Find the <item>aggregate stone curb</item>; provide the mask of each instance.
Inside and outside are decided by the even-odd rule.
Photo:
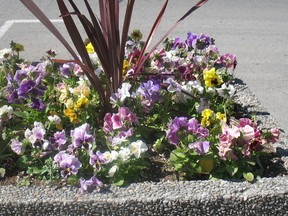
[[[288,214],[288,175],[271,178],[262,178],[257,180],[253,183],[243,181],[223,180],[214,181],[210,180],[204,181],[186,181],[178,182],[176,181],[135,183],[123,188],[119,188],[115,186],[107,186],[91,193],[81,193],[78,188],[74,187],[38,186],[22,187],[12,186],[0,186],[0,215],[93,215],[107,215],[111,216],[124,215],[140,215],[144,216],[153,215],[222,215],[264,216],[272,215],[283,216]],[[260,127],[277,127],[277,122],[266,112],[257,99],[244,84],[239,83],[237,87],[238,91],[236,101],[240,102],[244,107],[247,106],[250,112],[255,114],[257,118],[261,121]],[[287,139],[284,132],[279,143],[274,144],[285,168],[288,169],[288,154]]]
[[[288,215],[288,177],[263,178],[252,184],[247,182],[237,182],[220,180],[215,182],[210,180],[204,181],[147,183],[136,183],[124,188],[119,188],[115,187],[107,188],[87,194],[80,193],[77,188],[69,187],[17,187],[13,186],[1,187],[0,196],[0,215],[144,215],[246,215],[262,215]]]

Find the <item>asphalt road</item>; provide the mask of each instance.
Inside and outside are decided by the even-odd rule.
[[[288,90],[287,86],[288,76],[288,45],[287,41],[288,37],[288,0],[210,0],[209,2],[186,19],[170,36],[179,36],[186,37],[186,32],[191,31],[197,33],[204,33],[216,39],[216,43],[221,53],[232,53],[237,55],[238,59],[238,65],[236,71],[236,75],[246,83],[268,111],[277,121],[284,131],[288,131]],[[21,4],[19,0],[0,0],[0,49],[8,47],[11,40],[24,44],[26,50],[23,56],[30,60],[36,60],[40,58],[46,50],[53,49],[57,50],[60,57],[70,57],[55,37],[39,23],[35,22],[34,16]],[[163,3],[163,0],[137,0],[135,4],[135,8],[131,25],[131,29],[139,29],[146,35]],[[188,0],[171,0],[167,9],[166,14],[154,41],[162,34],[197,1]],[[49,18],[54,20],[56,25],[59,29],[68,39],[63,23],[59,22],[59,13],[55,0],[37,0],[36,2],[45,12]],[[121,10],[125,9],[125,0],[121,1]],[[81,2],[80,0],[74,2]]]

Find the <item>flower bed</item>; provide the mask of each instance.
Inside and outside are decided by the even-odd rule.
[[[186,39],[174,38],[165,40],[164,48],[155,50],[150,56],[141,72],[135,75],[133,67],[143,43],[140,31],[134,31],[127,42],[123,71],[124,81],[115,93],[111,95],[112,112],[102,113],[98,93],[92,89],[88,80],[80,66],[73,62],[69,62],[59,65],[50,60],[57,54],[53,51],[48,51],[42,62],[32,65],[18,56],[23,46],[13,42],[10,49],[5,49],[1,65],[2,71],[2,93],[1,121],[2,141],[6,146],[3,159],[9,172],[8,161],[12,167],[10,171],[14,170],[23,171],[37,178],[53,180],[60,177],[68,183],[74,184],[80,180],[81,189],[86,192],[91,187],[100,186],[102,182],[120,185],[145,179],[152,179],[146,173],[158,171],[153,166],[156,158],[164,165],[169,167],[178,179],[188,180],[195,179],[244,178],[249,181],[253,181],[254,177],[261,176],[263,172],[260,157],[264,144],[277,142],[279,135],[279,129],[260,129],[254,121],[248,118],[236,118],[235,107],[233,97],[236,91],[233,85],[233,71],[237,64],[235,56],[230,54],[221,55],[210,37],[189,32]],[[103,69],[90,42],[86,46],[94,66],[95,73],[101,80],[105,80]]]

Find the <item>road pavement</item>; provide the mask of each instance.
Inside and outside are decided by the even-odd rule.
[[[276,120],[284,131],[288,131],[288,90],[287,86],[288,76],[288,45],[287,41],[288,37],[288,0],[210,0],[207,4],[195,12],[182,23],[170,36],[177,36],[186,37],[186,33],[189,31],[196,33],[204,33],[216,39],[216,44],[221,53],[232,53],[237,55],[238,61],[236,72],[237,77],[241,79],[245,82],[267,110]],[[25,46],[26,50],[23,56],[30,60],[37,60],[43,55],[46,50],[53,49],[57,50],[60,57],[66,58],[70,56],[63,47],[45,27],[35,21],[34,16],[21,4],[19,0],[0,0],[0,49],[8,47],[11,40],[21,43]],[[163,0],[137,0],[135,4],[135,8],[131,25],[131,29],[140,29],[146,35],[163,3]],[[166,14],[154,41],[156,41],[175,21],[181,17],[196,0],[170,0]],[[44,10],[48,17],[54,20],[55,24],[64,35],[68,38],[64,25],[60,20],[57,5],[55,0],[34,0],[42,10]],[[126,4],[126,0],[121,0],[121,10],[124,11]],[[98,5],[96,0],[92,4]],[[83,2],[80,8],[84,8]],[[83,1],[76,0],[78,3]]]

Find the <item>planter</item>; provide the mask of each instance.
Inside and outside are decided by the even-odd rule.
[[[284,172],[275,177],[263,178],[259,179],[252,183],[237,180],[199,181],[179,181],[145,182],[132,184],[126,187],[106,186],[96,191],[89,193],[80,193],[78,188],[74,187],[39,186],[23,187],[18,187],[9,185],[0,187],[0,215],[114,215],[246,215],[287,215],[288,209],[288,176]],[[238,91],[236,101],[240,102],[244,106],[250,105],[249,112],[255,113],[264,126],[275,126],[277,124],[269,114],[262,108],[257,99],[244,84],[239,83],[237,87]],[[278,164],[283,166],[283,169],[287,169],[288,162],[287,158],[288,152],[284,134],[280,142],[274,145],[276,147]],[[276,174],[271,173],[272,176]]]

